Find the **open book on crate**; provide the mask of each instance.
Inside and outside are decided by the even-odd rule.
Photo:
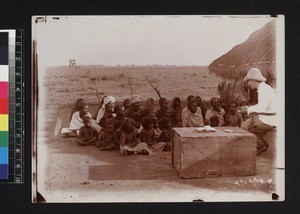
[[[205,126],[196,128],[195,131],[198,132],[214,132],[217,130],[209,125],[207,125]]]

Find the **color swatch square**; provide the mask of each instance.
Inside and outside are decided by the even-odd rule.
[[[0,147],[0,164],[8,164],[8,147]]]
[[[8,179],[8,164],[0,164],[0,179]]]
[[[1,48],[0,46],[0,64],[3,65],[8,65],[8,48]]]
[[[8,131],[0,131],[0,147],[8,147]]]
[[[9,66],[7,65],[0,65],[0,82],[8,82],[9,80]]]
[[[9,87],[8,82],[0,82],[0,98],[8,98],[9,94],[8,93]]]
[[[0,114],[7,114],[9,113],[8,108],[9,104],[8,103],[8,98],[0,98]]]
[[[8,124],[9,122],[8,115],[2,114],[0,116],[0,131],[8,131]]]

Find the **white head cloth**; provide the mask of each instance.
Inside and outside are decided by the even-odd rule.
[[[99,123],[105,112],[105,106],[109,103],[110,103],[114,104],[115,102],[115,98],[111,96],[108,96],[103,99],[103,103],[101,107],[101,109],[99,109],[96,120],[97,123]]]

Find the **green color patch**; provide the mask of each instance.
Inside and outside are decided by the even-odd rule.
[[[0,147],[8,147],[8,131],[0,131]]]

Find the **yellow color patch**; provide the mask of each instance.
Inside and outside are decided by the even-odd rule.
[[[8,115],[6,115],[0,114],[0,131],[8,131],[8,124],[9,120],[8,119]]]

